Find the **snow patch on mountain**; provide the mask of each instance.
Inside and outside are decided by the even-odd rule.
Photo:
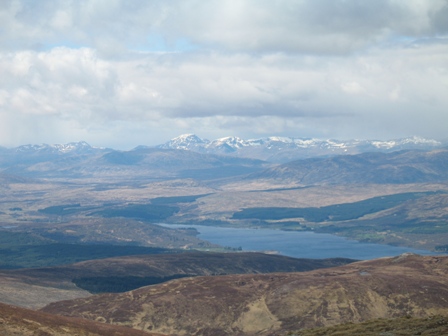
[[[31,145],[31,144],[20,146],[14,149],[16,152],[23,153],[37,152],[58,153],[64,154],[69,153],[80,153],[89,151],[93,149],[102,149],[100,148],[90,146],[87,142],[83,141],[79,142],[73,142],[65,144],[51,144],[53,145],[45,144]]]
[[[357,154],[362,152],[375,151],[389,152],[390,151],[406,149],[432,149],[443,146],[441,143],[435,140],[414,136],[409,138],[381,141],[382,140],[356,140],[358,139],[344,141],[333,139],[299,138],[274,136],[263,138],[246,140],[233,136],[225,137],[210,141],[199,137],[194,134],[185,134],[171,140],[157,148],[165,148],[189,150],[204,153],[232,155],[236,156],[254,158],[278,162],[284,162],[288,160],[309,157],[334,155],[343,154]]]
[[[442,143],[438,141],[435,140],[422,138],[422,137],[415,136],[413,137],[407,138],[394,140],[384,141],[372,141],[372,145],[378,148],[392,149],[393,148],[409,145],[424,145],[437,147],[442,145]]]
[[[199,147],[203,147],[210,143],[208,140],[202,139],[197,136],[194,134],[184,134],[172,139],[163,145],[157,146],[158,148],[171,149],[193,150],[199,148]]]
[[[246,141],[240,138],[236,137],[225,137],[223,138],[217,139],[213,141],[206,145],[207,150],[208,149],[212,149],[221,150],[227,152],[233,152],[238,150],[244,147],[250,146],[250,144]]]

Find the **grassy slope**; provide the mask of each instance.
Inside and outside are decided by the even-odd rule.
[[[44,336],[69,336],[73,335],[104,336],[141,336],[160,335],[140,331],[133,329],[115,326],[87,320],[58,316],[16,307],[0,303],[0,334],[3,336],[11,336],[15,335],[28,336],[40,335]]]
[[[229,334],[248,335],[270,335],[319,326],[329,326],[347,322],[360,322],[374,319],[406,316],[425,317],[440,314],[448,314],[448,304],[444,299],[448,292],[448,282],[447,277],[448,257],[423,257],[412,255],[404,255],[399,257],[359,262],[340,267],[301,273],[286,273],[238,275],[177,279],[164,284],[140,288],[134,291],[120,294],[103,294],[87,298],[55,303],[46,307],[43,311],[74,316],[88,316],[93,319],[101,318],[108,322],[156,331],[161,333],[207,335]]]
[[[361,335],[366,336],[407,336],[411,335],[432,336],[437,336],[448,335],[448,317],[439,315],[423,318],[413,318],[409,316],[393,319],[377,319],[357,324],[349,323],[339,325],[331,327],[310,329],[286,333],[290,336],[357,336]]]

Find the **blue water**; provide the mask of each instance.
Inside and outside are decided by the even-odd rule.
[[[199,233],[198,238],[208,241],[212,243],[235,248],[241,247],[243,251],[276,251],[280,254],[298,258],[313,258],[317,259],[326,258],[340,257],[364,260],[390,256],[395,256],[407,252],[416,253],[422,255],[431,255],[438,254],[430,251],[376,244],[364,243],[329,234],[323,234],[311,232],[297,232],[265,229],[229,228],[189,225],[171,225],[163,224],[163,226],[172,228],[183,227],[194,227]]]

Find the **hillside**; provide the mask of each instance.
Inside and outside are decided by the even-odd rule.
[[[281,272],[300,272],[343,265],[354,261],[347,259],[338,258],[332,259],[298,259],[281,256],[258,253],[224,253],[186,252],[182,253],[129,256],[85,261],[70,265],[51,267],[0,271],[0,302],[32,308],[39,308],[51,302],[82,297],[90,296],[89,292],[122,292],[151,284],[155,284],[167,281],[171,279],[189,276],[205,276],[229,274],[251,274]]]
[[[103,294],[86,298],[49,304],[43,311],[62,315],[82,317],[90,319],[101,319],[109,323],[130,326],[139,329],[171,334],[206,335],[236,334],[241,335],[270,335],[319,326],[329,326],[347,322],[360,322],[378,318],[390,318],[403,316],[426,317],[436,314],[448,314],[448,303],[445,299],[448,294],[448,257],[428,257],[406,254],[398,257],[359,262],[339,267],[302,273],[283,273],[252,275],[234,275],[211,277],[199,277],[174,280],[164,284],[146,287],[122,294]]]
[[[448,317],[439,315],[422,318],[415,318],[408,316],[392,319],[377,319],[357,324],[351,323],[347,323],[331,327],[326,327],[311,329],[307,329],[288,333],[289,336],[357,336],[361,335],[366,336],[377,336],[382,335],[405,336],[413,335],[434,336],[448,335]]]
[[[34,336],[38,335],[47,336],[71,336],[75,335],[94,336],[152,336],[163,335],[139,331],[134,329],[122,327],[81,319],[58,316],[12,306],[0,303],[0,334],[3,336]]]
[[[264,161],[255,159],[234,157],[212,154],[205,154],[177,149],[146,148],[142,146],[128,151],[121,151],[110,149],[92,148],[87,143],[83,146],[78,144],[70,150],[64,150],[68,145],[23,146],[15,149],[11,149],[0,155],[0,172],[29,178],[76,179],[95,178],[97,183],[105,178],[113,178],[118,181],[133,181],[143,178],[159,179],[164,178],[185,178],[210,179],[241,175],[251,173],[262,169],[268,166]]]
[[[370,183],[381,184],[394,184],[439,182],[448,180],[448,148],[430,151],[403,151],[388,153],[366,153],[355,155],[341,155],[328,158],[316,158],[294,161],[271,168],[261,172],[250,175],[247,179],[266,179],[287,181],[302,185],[325,184],[366,184]]]
[[[195,248],[201,249],[216,248],[217,246],[201,240],[196,237],[198,231],[185,229],[172,229],[131,219],[119,218],[100,219],[68,217],[63,224],[61,215],[48,215],[46,224],[36,221],[38,225],[27,225],[20,229],[15,227],[8,230],[0,230],[0,252],[2,256],[0,263],[0,269],[30,268],[70,264],[80,261],[130,255],[169,253],[174,253]]]

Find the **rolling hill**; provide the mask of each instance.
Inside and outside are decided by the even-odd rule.
[[[180,253],[126,256],[85,261],[65,266],[0,271],[0,302],[12,304],[30,308],[38,308],[55,301],[90,296],[87,291],[95,293],[102,292],[122,292],[147,285],[160,283],[176,278],[199,276],[208,276],[228,274],[254,274],[278,272],[300,272],[343,265],[354,261],[342,258],[328,259],[298,259],[281,256],[258,253],[222,253],[200,252],[186,252]]]
[[[305,185],[326,184],[395,184],[418,183],[448,181],[448,148],[430,151],[401,151],[389,153],[366,153],[354,155],[342,155],[329,158],[316,158],[294,161],[267,169],[261,172],[251,174],[247,179],[260,180],[280,180],[284,183],[288,181],[297,184]]]
[[[27,309],[12,306],[0,303],[0,334],[3,336],[34,336],[38,335],[53,336],[70,336],[75,335],[98,336],[163,336],[163,335],[139,331],[134,329],[105,324],[84,319],[57,316]]]
[[[147,148],[142,146],[128,151],[121,151],[110,149],[102,149],[91,147],[87,144],[81,143],[69,150],[63,150],[69,145],[47,146],[25,146],[8,150],[0,156],[0,169],[5,173],[31,178],[62,178],[69,179],[94,178],[98,181],[109,178],[126,181],[139,179],[182,178],[211,179],[247,174],[263,169],[268,166],[264,161],[246,158],[241,158],[210,154],[202,154],[197,152],[174,149]]]
[[[403,316],[426,317],[438,314],[448,315],[448,257],[425,257],[409,254],[405,254],[398,257],[359,262],[339,267],[300,273],[253,274],[177,279],[163,284],[145,287],[121,294],[103,294],[81,299],[51,303],[41,311],[68,316],[81,317],[119,325],[130,326],[137,329],[170,334],[209,335],[269,335],[286,333],[306,328],[335,325],[346,322],[361,322],[377,318],[394,318]]]

